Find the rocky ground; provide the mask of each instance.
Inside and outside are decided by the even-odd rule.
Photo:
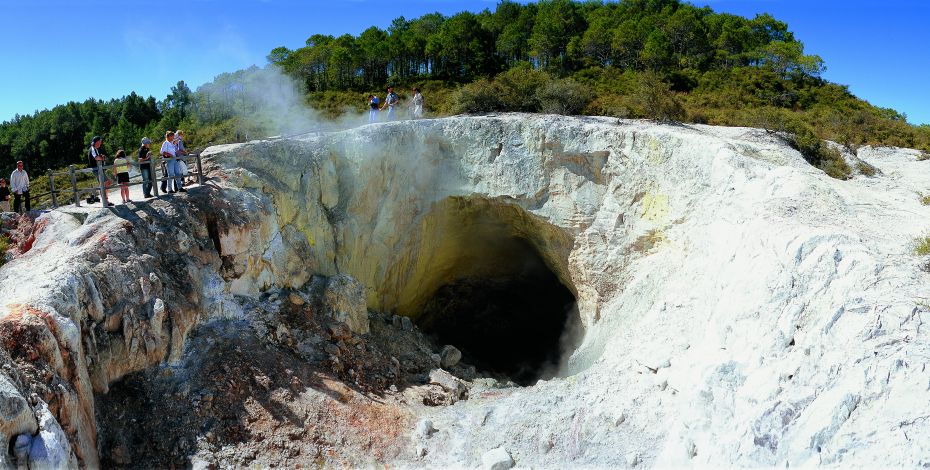
[[[355,334],[348,326],[325,315],[321,289],[305,292],[270,291],[256,299],[242,298],[245,318],[213,320],[192,330],[185,353],[178,363],[131,374],[96,398],[102,466],[131,468],[143,461],[160,468],[183,468],[190,464],[226,467],[245,466],[302,468],[334,465],[360,466],[411,456],[410,431],[414,426],[416,407],[448,405],[467,398],[469,383],[457,377],[475,379],[475,369],[455,360],[455,348],[439,348],[406,318],[369,312],[369,333]],[[319,286],[327,281],[318,277],[312,285]]]

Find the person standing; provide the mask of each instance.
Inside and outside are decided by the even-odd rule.
[[[142,177],[142,185],[144,198],[151,198],[152,184],[151,153],[150,149],[151,141],[148,137],[144,137],[141,142],[141,146],[138,152],[137,159]]]
[[[414,94],[411,103],[412,109],[413,119],[421,119],[423,116],[423,109],[424,99],[418,88],[414,86],[413,90]]]
[[[113,172],[116,176],[117,182],[120,187],[120,193],[123,204],[130,202],[128,185],[129,181],[129,166],[123,149],[119,149],[116,154],[113,163]]]
[[[91,169],[95,176],[95,180],[98,189],[102,185],[106,190],[110,185],[110,181],[106,176],[105,171],[98,170],[98,162],[105,164],[105,156],[100,149],[102,144],[102,138],[99,136],[94,136],[88,152],[88,162],[87,167]],[[101,201],[95,190],[88,195],[87,203],[90,204]],[[108,206],[113,206],[113,203],[108,203]]]
[[[13,211],[20,214],[23,198],[25,202],[25,209],[27,212],[31,210],[29,194],[29,178],[27,173],[23,168],[24,165],[22,161],[17,161],[16,166],[18,167],[12,173],[10,179],[10,189],[14,196]]]
[[[10,190],[5,179],[0,178],[0,212],[10,212],[10,205],[9,201],[10,195]]]
[[[165,159],[167,174],[167,188],[164,184],[162,188],[165,193],[174,193],[179,190],[184,191],[180,186],[177,161],[176,156],[177,148],[174,142],[175,133],[169,130],[165,136],[165,140],[162,145],[160,151],[161,156]],[[174,184],[173,188],[170,183]]]
[[[183,140],[184,134],[182,130],[178,129],[175,133],[175,139],[174,141],[176,149],[176,157],[178,161],[177,173],[180,178],[180,186],[176,186],[179,191],[187,192],[182,188],[185,184],[184,176],[185,178],[188,174],[186,161],[180,159],[188,154]]]
[[[399,97],[393,90],[393,86],[387,86],[387,94],[384,105],[379,109],[384,110],[386,107],[388,110],[388,114],[387,119],[390,121],[396,120],[396,109],[395,109],[399,102]]]
[[[369,123],[373,123],[377,122],[378,118],[379,105],[379,101],[378,97],[373,95],[368,95],[369,113]]]

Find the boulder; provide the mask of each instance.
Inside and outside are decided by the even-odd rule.
[[[449,368],[455,366],[461,360],[462,354],[457,348],[451,345],[447,345],[442,348],[440,353],[441,359],[441,366],[444,368]]]
[[[324,312],[332,318],[346,324],[355,334],[367,334],[369,330],[369,323],[367,311],[364,285],[350,276],[346,275],[337,275],[329,279],[323,293]]]

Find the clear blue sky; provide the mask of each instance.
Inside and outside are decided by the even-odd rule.
[[[73,100],[120,97],[132,91],[162,99],[177,80],[185,80],[193,89],[220,73],[265,63],[265,56],[274,46],[300,47],[310,34],[357,34],[372,24],[386,29],[392,19],[401,15],[411,18],[435,11],[449,14],[466,9],[475,11],[496,6],[496,1],[434,0],[430,1],[318,0],[204,0],[157,2],[137,1],[0,0],[4,20],[0,33],[0,64],[0,121]],[[788,24],[810,53],[819,54],[827,64],[826,79],[850,86],[852,92],[874,104],[906,113],[911,123],[930,123],[930,1],[922,0],[704,0],[694,4],[745,16],[767,11]]]

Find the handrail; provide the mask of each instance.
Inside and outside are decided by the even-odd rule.
[[[49,185],[50,191],[36,195],[30,195],[35,199],[51,195],[52,199],[51,209],[59,207],[58,194],[70,193],[72,196],[71,201],[75,207],[79,207],[84,194],[100,193],[103,206],[107,207],[107,188],[106,184],[107,178],[98,176],[107,169],[112,170],[116,165],[103,165],[101,161],[97,161],[97,167],[77,169],[76,165],[70,165],[67,172],[60,172],[48,171]],[[175,179],[180,176],[169,176],[162,170],[162,178],[158,178],[158,170],[162,167],[161,163],[172,160],[184,161],[186,163],[194,161],[196,165],[196,171],[188,171],[187,176],[196,175],[199,186],[203,185],[205,180],[203,173],[201,153],[195,153],[169,159],[163,158],[159,155],[154,156],[149,162],[141,163],[128,161],[121,166],[135,167],[141,171],[141,165],[151,165],[151,177],[150,181],[155,197],[159,197],[158,183],[164,181]],[[95,186],[82,188],[78,186],[77,176],[83,174],[91,174],[96,173],[98,177]],[[71,189],[56,189],[54,181],[56,176],[69,176]],[[128,182],[126,186],[133,186],[144,184],[144,181]]]

